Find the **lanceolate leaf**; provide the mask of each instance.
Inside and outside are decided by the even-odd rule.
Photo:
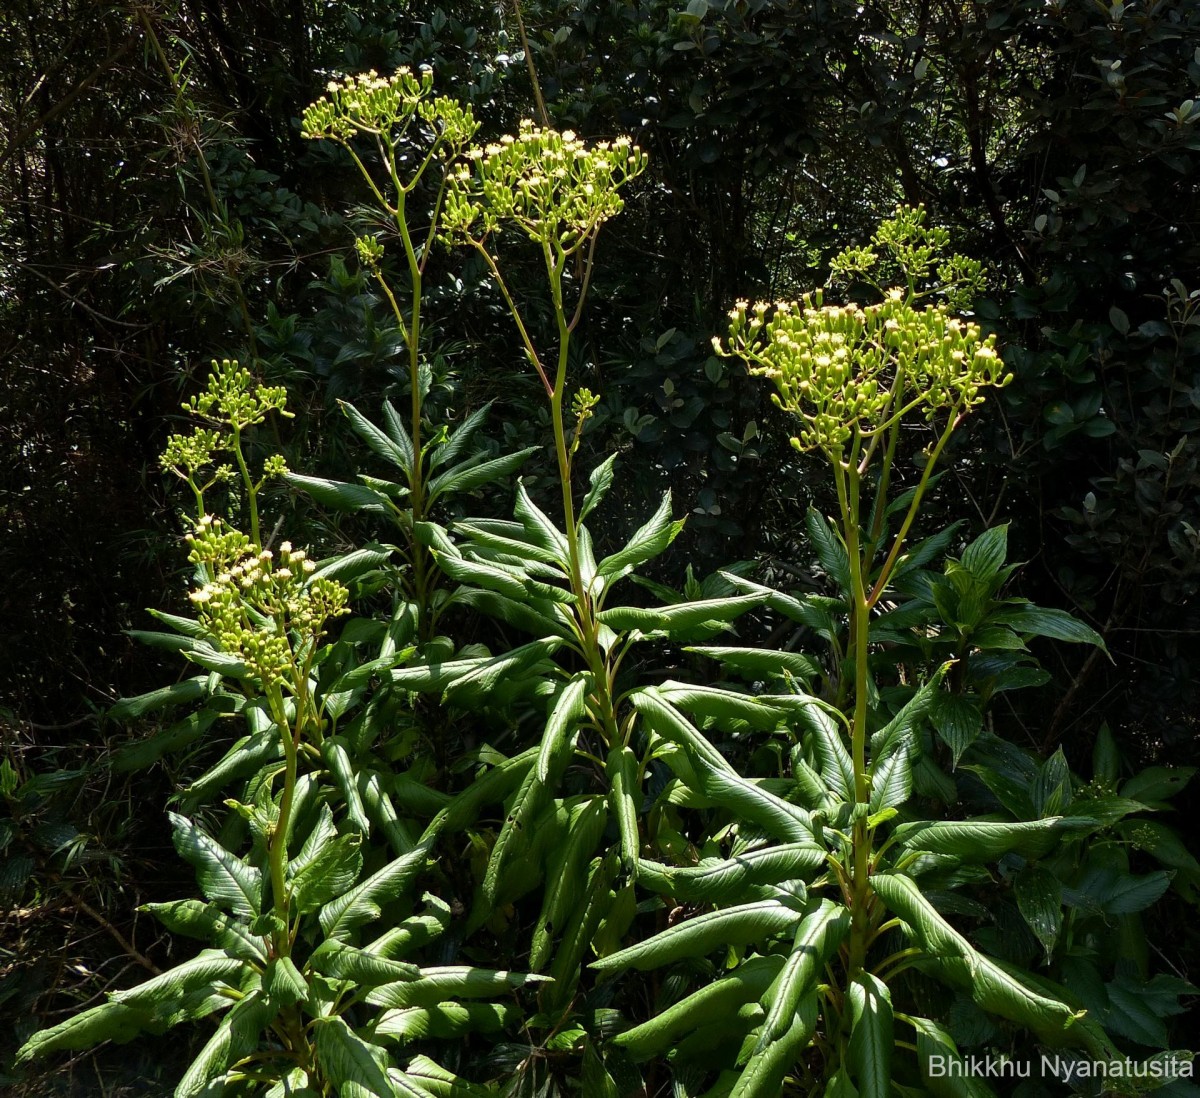
[[[107,715],[111,719],[121,721],[131,721],[163,708],[195,702],[207,696],[209,692],[209,676],[197,676],[148,693],[128,698],[122,698],[109,709]]]
[[[901,918],[920,947],[941,963],[942,975],[966,988],[980,1007],[1031,1029],[1044,1039],[1062,1040],[1068,1029],[1081,1015],[1063,1003],[1032,990],[1000,966],[976,951],[965,938],[949,924],[925,897],[912,879],[900,874],[876,874],[872,879],[872,887],[891,911]]]
[[[859,973],[850,984],[847,995],[851,1020],[851,1033],[848,1048],[848,1060],[862,1098],[888,1098],[891,1093],[891,1055],[893,1047],[893,1017],[890,993],[886,985],[875,976],[864,971]]]
[[[174,843],[179,855],[196,867],[199,884],[206,896],[215,903],[243,916],[252,916],[260,914],[262,894],[262,875],[260,870],[246,863],[211,838],[185,817],[169,812],[169,816],[174,832]]]
[[[174,901],[142,905],[142,910],[149,912],[171,932],[206,941],[222,949],[231,956],[245,960],[266,961],[266,943],[264,939],[249,932],[246,924],[222,911],[213,904],[207,904],[195,899]]]
[[[526,533],[531,540],[542,549],[555,555],[556,562],[566,569],[569,565],[569,553],[566,536],[530,498],[522,482],[518,482],[514,513],[516,518],[523,523]]]
[[[646,888],[683,901],[725,903],[737,900],[749,885],[768,884],[808,877],[825,862],[826,850],[810,842],[795,842],[747,852],[727,860],[708,859],[693,867],[680,868],[644,860],[638,862],[638,883]]]
[[[349,821],[354,828],[366,835],[370,834],[370,822],[368,818],[357,787],[354,769],[346,743],[341,737],[335,736],[326,739],[321,746],[322,755],[342,797]]]
[[[890,721],[871,738],[871,751],[873,760],[877,762],[885,758],[901,744],[907,740],[915,741],[916,732],[921,721],[928,713],[937,695],[942,680],[952,664],[948,662],[941,665],[935,672],[913,695]]]
[[[1016,608],[1001,610],[992,615],[992,620],[1009,626],[1019,633],[1046,637],[1062,641],[1092,644],[1107,652],[1103,639],[1093,629],[1064,611],[1038,607],[1030,603]]]
[[[387,507],[386,497],[366,485],[332,480],[292,473],[285,476],[288,483],[303,491],[323,506],[342,511],[383,514]]]
[[[608,971],[632,967],[641,970],[657,968],[684,958],[705,956],[715,949],[732,945],[748,945],[781,933],[796,925],[803,918],[803,914],[772,900],[747,904],[708,913],[675,925],[643,942],[620,951],[593,963],[592,967]]]
[[[535,766],[539,748],[534,747],[501,763],[477,778],[447,805],[438,811],[423,835],[422,842],[431,842],[442,831],[455,832],[472,823],[485,805],[499,803],[507,797],[510,791],[521,783],[530,769]]]
[[[564,742],[573,736],[586,713],[586,698],[591,679],[587,672],[580,672],[571,678],[557,696],[548,718],[543,734],[536,767],[539,780],[545,782],[549,780],[553,763],[558,758]]]
[[[443,444],[432,447],[429,453],[429,465],[431,470],[446,464],[454,464],[466,450],[474,434],[484,422],[491,407],[491,401],[468,415],[451,433]],[[398,420],[394,410],[388,417],[390,427],[394,416]]]
[[[845,597],[849,597],[851,584],[849,561],[846,548],[840,536],[830,521],[811,506],[806,513],[805,524],[810,541],[825,572],[836,584],[839,592]]]
[[[729,771],[712,771],[699,766],[696,771],[704,794],[743,819],[760,827],[776,838],[788,843],[812,841],[811,819],[807,811],[782,799]]]
[[[262,1032],[271,1021],[277,1010],[267,1003],[260,990],[255,990],[239,1001],[221,1020],[216,1031],[189,1067],[175,1090],[175,1098],[194,1098],[206,1090],[209,1083],[256,1049],[262,1037]]]
[[[1048,870],[1039,866],[1028,866],[1016,875],[1014,882],[1014,891],[1019,909],[1027,924],[1043,947],[1048,963],[1051,958],[1062,924],[1062,888],[1059,879]]]
[[[905,744],[872,769],[870,808],[873,815],[887,808],[897,807],[907,802],[912,790],[912,775],[911,754],[909,745]]]
[[[659,508],[649,521],[638,530],[621,550],[599,562],[598,573],[611,585],[647,561],[661,554],[671,543],[683,527],[684,520],[671,521],[671,495],[669,491],[664,496]]]
[[[761,1029],[755,1053],[759,1053],[785,1036],[802,1002],[813,991],[829,959],[841,944],[850,928],[850,915],[847,908],[823,899],[798,927],[792,949],[781,972],[764,999],[769,1013]]]
[[[638,826],[638,812],[640,807],[641,787],[638,760],[636,755],[628,746],[616,745],[610,753],[605,766],[610,785],[609,799],[613,818],[617,821],[623,860],[631,871],[635,872],[640,848],[640,840]]]
[[[17,1053],[18,1063],[54,1052],[87,1048],[105,1041],[127,1042],[150,1026],[151,1014],[116,1001],[110,1001],[84,1011],[52,1027],[39,1031],[27,1040]]]
[[[917,1036],[917,1061],[927,1090],[935,1098],[993,1098],[993,1092],[985,1083],[970,1072],[951,1036],[944,1028],[929,1019],[910,1016],[907,1020],[915,1028]]]
[[[423,867],[431,844],[429,840],[423,840],[412,852],[391,862],[359,885],[324,906],[320,912],[319,921],[327,938],[344,939],[353,928],[377,917],[380,911],[379,903],[396,897],[406,890]]]
[[[355,432],[372,451],[400,469],[406,474],[411,475],[413,467],[413,447],[406,428],[390,403],[385,402],[384,413],[389,429],[387,434],[374,425],[353,406],[340,400],[340,406]]]
[[[781,676],[788,675],[807,680],[820,674],[822,670],[812,658],[801,653],[751,648],[700,646],[690,646],[687,650],[716,660],[735,670],[749,673],[757,676],[766,675]]]
[[[244,961],[230,957],[221,950],[208,949],[187,961],[133,988],[113,993],[113,1000],[126,1005],[151,1010],[160,1010],[181,999],[189,993],[221,983],[237,987],[241,977],[248,967]]]
[[[1096,826],[1096,821],[1086,817],[1052,817],[1043,820],[1019,822],[1000,822],[984,820],[971,820],[955,822],[913,822],[898,826],[893,834],[895,840],[911,850],[952,856],[969,863],[984,863],[994,861],[1011,852],[1020,853],[1028,857],[1039,857],[1051,850],[1062,832],[1090,830]]]
[[[540,780],[536,767],[528,771],[510,806],[489,858],[482,886],[482,894],[489,904],[494,904],[501,874],[504,870],[507,859],[518,854],[528,846],[532,837],[532,823],[547,800],[548,792],[545,784]]]
[[[854,767],[840,730],[829,714],[814,706],[808,706],[798,710],[797,717],[813,735],[813,742],[819,773],[831,790],[843,799],[853,799],[855,786]]]
[[[583,522],[592,511],[600,504],[607,494],[614,480],[613,467],[618,455],[613,453],[594,469],[589,476],[590,487],[581,504],[578,521]]]
[[[383,1050],[360,1037],[339,1017],[334,1016],[319,1021],[316,1033],[317,1058],[324,1074],[334,1086],[342,1098],[392,1098],[395,1092],[386,1074],[388,1058]]]
[[[521,1016],[521,1011],[515,1004],[501,1003],[452,1003],[446,1002],[433,1007],[409,1007],[385,1012],[374,1027],[375,1036],[407,1043],[425,1038],[454,1039],[473,1032],[484,1033],[494,1032],[516,1022]]]
[[[631,693],[630,700],[654,731],[664,738],[680,746],[688,753],[703,761],[711,769],[733,773],[732,767],[720,752],[710,744],[706,738],[672,706],[658,695],[651,687]]]
[[[701,716],[743,721],[756,729],[773,731],[786,717],[786,710],[771,704],[772,699],[759,697],[720,688],[667,681],[656,686],[656,692],[676,707]]]
[[[780,1038],[763,1047],[753,1055],[730,1094],[730,1098],[774,1098],[779,1095],[788,1071],[804,1051],[816,1027],[819,1014],[816,992],[807,995],[799,1003],[788,1028]]]
[[[538,448],[532,447],[493,459],[477,461],[470,459],[433,477],[427,485],[427,501],[431,505],[444,493],[468,492],[514,472]],[[486,456],[481,453],[478,458]]]
[[[625,1049],[636,1060],[644,1060],[675,1047],[681,1036],[702,1026],[722,1022],[742,1006],[762,997],[776,978],[783,964],[783,958],[773,955],[752,958],[742,963],[729,975],[709,983],[672,1005],[652,1019],[620,1034],[613,1039],[613,1044]]]
[[[553,940],[563,932],[569,920],[569,914],[586,885],[589,866],[607,822],[608,811],[607,798],[596,796],[572,808],[567,825],[567,835],[561,846],[561,852],[550,861],[544,900],[532,941],[529,966],[538,971],[547,963]]]
[[[309,963],[313,969],[336,979],[349,980],[357,987],[368,988],[405,980],[414,980],[420,977],[421,971],[417,965],[388,958],[332,940],[325,940],[311,956]]]
[[[419,977],[379,986],[368,994],[367,1001],[376,1005],[395,1009],[413,1006],[427,1007],[459,999],[483,998],[506,994],[529,983],[543,982],[546,977],[522,973],[490,970],[465,966],[445,966],[422,968]]]
[[[670,635],[708,625],[718,626],[730,621],[763,603],[757,595],[690,601],[664,607],[652,608],[618,607],[605,610],[597,614],[597,620],[615,630],[638,630],[644,633],[661,632]]]

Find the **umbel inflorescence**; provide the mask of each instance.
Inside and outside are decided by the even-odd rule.
[[[867,276],[880,264],[880,253],[888,253],[907,286],[883,289],[883,300],[873,304],[826,305],[820,290],[795,302],[755,303],[739,300],[731,312],[728,340],[713,339],[718,354],[745,358],[753,374],[770,378],[776,385],[775,403],[800,418],[801,426],[792,444],[801,450],[819,449],[836,457],[853,438],[871,439],[919,408],[931,421],[940,409],[952,409],[955,416],[982,402],[984,388],[1006,384],[1010,379],[996,350],[994,335],[984,336],[978,324],[952,315],[953,305],[983,277],[980,264],[960,256],[938,257],[936,246],[942,239],[924,228],[922,211],[901,210],[872,237],[873,249],[859,248],[839,255],[832,264],[835,274]],[[922,299],[941,298],[925,305]]]
[[[618,189],[645,169],[647,157],[627,136],[588,145],[573,132],[542,128],[527,120],[522,122],[518,133],[466,153],[467,161],[451,173],[441,233],[446,240],[481,240],[509,221],[535,241],[569,255],[591,240],[601,224],[620,213],[625,205]]]

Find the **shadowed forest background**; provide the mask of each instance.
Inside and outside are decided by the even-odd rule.
[[[817,592],[824,577],[801,520],[809,505],[832,514],[832,489],[791,446],[788,418],[738,364],[711,356],[735,299],[788,300],[825,281],[833,254],[865,240],[897,205],[922,205],[962,252],[988,264],[988,294],[974,309],[1014,376],[956,437],[923,522],[931,530],[964,519],[963,539],[1007,521],[1018,595],[1073,613],[1104,637],[1111,655],[1080,645],[1037,648],[1048,682],[996,701],[988,726],[1043,758],[1058,749],[1085,776],[1103,724],[1132,768],[1197,766],[1200,740],[1200,6],[1181,0],[1108,4],[1078,0],[525,0],[518,6],[459,3],[6,0],[0,19],[0,719],[5,765],[0,830],[0,1016],[48,1025],[172,956],[171,939],[136,907],[191,892],[192,873],[174,857],[162,818],[168,798],[217,757],[200,739],[179,752],[131,753],[149,729],[105,717],[111,704],[181,678],[178,654],[141,644],[126,631],[153,628],[147,606],[184,614],[190,573],[181,550],[178,487],[157,460],[212,359],[235,358],[287,392],[292,412],[269,440],[296,472],[351,482],[366,463],[339,400],[371,413],[408,392],[400,335],[379,289],[353,254],[354,234],[381,229],[352,165],[327,144],[301,139],[299,116],[335,76],[431,65],[439,91],[471,106],[488,140],[533,117],[595,141],[628,134],[650,157],[619,218],[600,235],[589,307],[572,347],[571,375],[601,395],[581,449],[589,468],[614,450],[635,474],[618,478],[594,536],[612,552],[670,490],[687,527],[647,576],[673,589],[738,561],[758,562],[775,586]],[[493,402],[482,436],[493,454],[546,444],[550,421],[502,304],[477,256],[433,256],[424,291],[430,418],[446,423]],[[22,1094],[164,1094],[186,1061],[175,1037],[158,1038],[51,1069],[12,1068],[8,1033],[0,1037],[0,1081]],[[292,541],[334,555],[380,536],[362,514],[339,514],[278,483],[264,497]],[[1145,936],[1166,970],[1195,979],[1200,956],[1193,889],[1146,912]],[[781,643],[785,633],[765,619],[745,628],[742,643]],[[554,500],[554,478],[529,467],[524,481],[535,498]],[[507,515],[508,488],[479,496],[473,511]],[[1196,1039],[1187,1015],[1172,1022],[1173,1048]],[[507,275],[517,291],[540,275],[517,262]],[[480,636],[495,647],[505,629],[485,622]],[[1190,845],[1188,816],[1168,818]]]

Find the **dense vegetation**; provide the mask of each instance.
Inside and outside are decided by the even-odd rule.
[[[1115,1093],[1190,1094],[1186,1064],[1200,874],[1187,813],[1200,665],[1200,205],[1200,8],[1178,0],[1149,3],[531,2],[517,7],[64,0],[54,18],[30,0],[0,12],[0,333],[4,687],[0,699],[0,1005],[15,1024],[0,1040],[0,1084],[22,1094],[671,1095],[1100,1094],[1094,1078],[941,1079],[929,1065],[973,1056],[1157,1065],[1158,1077],[1107,1082]]]

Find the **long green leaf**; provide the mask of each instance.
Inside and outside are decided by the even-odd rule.
[[[493,404],[489,402],[467,415],[463,420],[449,435],[444,443],[430,447],[429,465],[431,470],[446,464],[452,464],[458,460],[465,451],[475,433],[484,422]]]
[[[784,1037],[791,1026],[802,1001],[811,994],[831,956],[840,946],[850,929],[850,916],[847,908],[823,899],[812,912],[806,916],[797,929],[794,943],[781,971],[763,999],[768,1012],[754,1050],[756,1055]]]
[[[534,932],[530,954],[530,967],[536,971],[542,969],[548,961],[552,942],[564,929],[569,920],[569,912],[585,888],[589,866],[607,822],[608,806],[606,797],[595,796],[572,808],[567,822],[567,834],[556,857],[552,857],[547,873],[547,882],[543,904]]]
[[[788,1070],[800,1057],[815,1031],[818,1019],[818,1005],[816,993],[811,993],[800,1001],[787,1029],[780,1037],[754,1053],[731,1092],[729,1098],[776,1098],[781,1092]]]
[[[479,462],[471,459],[445,471],[430,480],[427,487],[427,500],[431,506],[442,494],[468,492],[515,472],[538,447],[530,447],[514,453]],[[480,453],[477,458],[486,456]]]
[[[586,713],[586,696],[591,684],[591,675],[581,671],[571,678],[559,692],[550,711],[542,736],[536,769],[540,781],[545,782],[549,780],[554,762],[559,758],[565,741],[573,736]]]
[[[634,1060],[641,1061],[674,1048],[683,1035],[702,1026],[723,1021],[742,1006],[761,998],[778,975],[784,960],[776,955],[750,958],[738,966],[731,974],[709,983],[675,1003],[648,1021],[613,1037],[613,1044],[626,1050]]]
[[[529,770],[517,791],[507,812],[499,834],[490,854],[481,888],[482,894],[490,906],[494,906],[502,872],[508,859],[518,855],[528,847],[532,839],[532,826],[534,820],[549,796],[546,784],[540,780],[536,767]]]
[[[641,796],[640,768],[637,756],[628,746],[617,744],[611,751],[606,762],[606,772],[610,785],[609,800],[612,816],[617,821],[623,861],[629,870],[636,872],[640,850],[640,838],[638,824],[638,814]]]
[[[807,706],[797,711],[797,717],[811,734],[818,770],[829,790],[844,800],[853,800],[855,784],[854,766],[838,725],[828,713],[816,706]]]
[[[910,850],[947,855],[968,863],[983,863],[995,861],[1009,853],[1019,853],[1029,857],[1040,857],[1052,850],[1063,832],[1092,830],[1097,822],[1089,817],[1051,817],[1043,820],[1016,822],[977,820],[933,822],[920,821],[900,825],[894,831],[893,838]]]
[[[20,1063],[55,1052],[88,1048],[106,1041],[127,1043],[148,1027],[150,1019],[148,1013],[116,1001],[110,1001],[77,1014],[54,1026],[37,1031],[18,1050],[16,1058]]]
[[[321,746],[321,754],[342,797],[348,818],[352,826],[363,834],[369,836],[370,832],[370,822],[368,818],[358,790],[354,766],[345,740],[338,736],[332,736],[327,738]]]
[[[135,720],[163,708],[197,702],[209,694],[209,676],[198,676],[135,697],[123,698],[109,708],[107,715],[110,719],[121,721]]]
[[[618,455],[614,452],[589,474],[589,489],[584,498],[580,507],[578,520],[581,524],[587,517],[603,500],[607,494],[614,480],[613,468]]]
[[[907,1020],[915,1029],[917,1037],[917,1059],[925,1086],[933,1098],[994,1098],[994,1091],[970,1072],[949,1032],[931,1019],[910,1016]]]
[[[678,708],[700,716],[742,721],[756,729],[765,731],[774,730],[787,717],[784,709],[771,704],[772,699],[759,697],[711,686],[687,684],[669,680],[655,686],[656,693]]]
[[[739,817],[760,827],[774,837],[786,843],[812,841],[813,833],[810,815],[806,810],[781,799],[760,786],[729,771],[708,770],[701,765],[697,767],[698,779],[704,794]]]
[[[545,982],[546,977],[533,974],[476,968],[467,966],[424,967],[417,978],[381,985],[370,992],[366,998],[372,1004],[391,1009],[399,1009],[412,1006],[429,1007],[444,1002],[462,999],[487,998],[507,994],[526,985]]]
[[[1007,625],[1020,634],[1041,636],[1066,642],[1091,644],[1107,652],[1104,641],[1098,633],[1065,611],[1039,607],[1028,603],[1013,609],[1001,610],[992,615],[991,620]]]
[[[810,842],[788,843],[746,852],[726,860],[706,859],[694,867],[673,867],[653,861],[641,860],[638,864],[638,881],[646,888],[687,902],[727,903],[739,899],[748,886],[775,883],[807,877],[825,862],[826,850]]]
[[[257,1048],[262,1038],[262,1032],[271,1021],[276,1010],[264,999],[260,990],[255,990],[236,1003],[223,1017],[216,1031],[193,1061],[176,1087],[175,1098],[193,1098],[204,1093],[212,1082],[225,1073],[229,1067],[246,1057]]]
[[[248,967],[246,962],[229,956],[222,950],[206,949],[194,957],[133,988],[113,993],[113,1001],[129,1006],[159,1011],[198,989],[210,987],[222,982],[236,988]]]
[[[690,601],[668,606],[654,608],[616,607],[602,611],[596,616],[598,621],[616,630],[638,630],[644,633],[659,632],[672,635],[701,627],[720,627],[763,603],[758,595]]]
[[[851,1029],[847,1058],[862,1098],[891,1098],[891,1057],[893,1046],[893,1016],[890,993],[886,985],[874,975],[864,971],[855,976],[848,989]]]
[[[288,473],[285,478],[289,484],[301,490],[323,506],[339,511],[383,514],[387,508],[387,498],[380,493],[362,484],[345,482],[292,473]]]
[[[338,1016],[320,1019],[316,1033],[316,1054],[323,1073],[337,1090],[341,1098],[393,1098],[395,1091],[386,1073],[388,1058],[384,1050],[366,1041],[357,1034]]]
[[[209,942],[237,959],[264,962],[267,958],[267,944],[264,938],[250,933],[247,925],[210,904],[194,899],[145,904],[140,909],[152,915],[173,933]]]
[[[802,653],[739,647],[709,646],[689,646],[686,650],[716,660],[737,671],[748,672],[756,676],[768,675],[775,676],[789,675],[806,680],[818,675],[822,672],[816,661]]]
[[[353,889],[325,905],[320,911],[319,920],[326,937],[343,940],[354,927],[378,917],[380,910],[379,903],[396,897],[406,891],[425,864],[432,841],[424,840],[410,853],[394,860]]]
[[[339,405],[356,433],[372,451],[400,469],[410,477],[413,471],[414,455],[412,443],[406,428],[390,403],[385,401],[384,412],[389,428],[388,434],[378,428],[352,405],[340,400]]]
[[[910,747],[905,743],[873,768],[871,780],[870,811],[873,815],[887,808],[897,807],[907,802],[912,790],[912,768]]]
[[[1033,990],[997,964],[976,951],[962,934],[954,929],[925,897],[912,879],[901,874],[876,874],[872,879],[872,887],[892,912],[902,919],[921,948],[940,962],[943,975],[966,988],[980,1007],[1031,1029],[1045,1040],[1063,1040],[1068,1029],[1083,1013]]]
[[[385,1012],[373,1028],[375,1036],[405,1043],[430,1038],[447,1040],[459,1038],[470,1033],[492,1033],[516,1023],[521,1017],[521,1010],[514,1004],[488,1003],[456,1003],[446,1002],[433,1007],[411,1007]]]
[[[642,564],[664,552],[684,526],[684,520],[671,521],[671,495],[669,491],[664,497],[657,511],[630,539],[622,549],[599,562],[598,573],[610,586]]]
[[[606,971],[634,968],[641,970],[657,968],[684,958],[704,956],[718,948],[734,945],[749,945],[786,931],[801,921],[804,914],[773,900],[741,905],[708,913],[679,923],[642,942],[594,962],[591,967]]]
[[[839,591],[844,597],[849,598],[851,586],[849,558],[845,544],[833,523],[814,508],[810,507],[806,512],[805,525],[810,542],[824,571],[835,583]]]
[[[173,829],[174,844],[178,853],[196,868],[198,881],[206,896],[216,904],[226,906],[236,914],[251,917],[259,914],[261,909],[263,879],[260,869],[248,864],[226,849],[183,816],[168,813]]]

